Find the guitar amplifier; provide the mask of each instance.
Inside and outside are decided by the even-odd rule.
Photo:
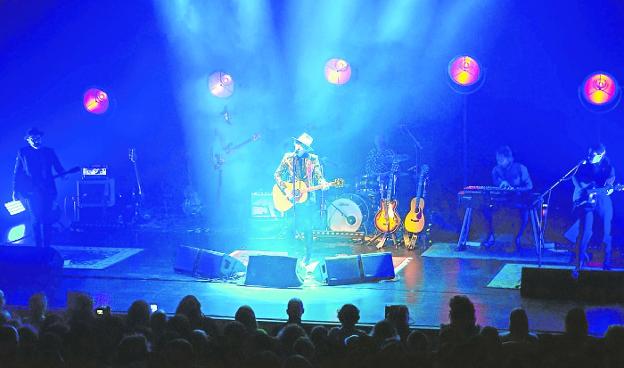
[[[274,218],[283,217],[283,214],[275,208],[271,192],[252,192],[250,200],[251,206],[251,218]]]
[[[115,181],[111,178],[98,180],[83,180],[77,181],[77,204],[79,208],[98,207],[111,207],[115,205]]]

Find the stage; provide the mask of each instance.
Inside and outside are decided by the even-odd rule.
[[[65,260],[61,277],[46,289],[51,309],[64,309],[68,292],[77,291],[89,293],[94,299],[96,306],[107,305],[115,312],[125,312],[134,300],[143,299],[168,313],[174,313],[179,300],[187,294],[196,295],[201,302],[204,314],[221,318],[232,318],[238,307],[246,304],[253,308],[259,320],[284,320],[287,301],[294,296],[300,298],[305,304],[304,321],[327,323],[337,322],[336,312],[344,303],[352,303],[360,307],[361,323],[372,324],[384,318],[384,306],[403,303],[409,307],[411,326],[422,328],[435,328],[448,321],[448,301],[454,294],[468,295],[476,306],[477,322],[482,326],[492,326],[503,330],[507,328],[509,311],[520,306],[527,311],[532,331],[563,331],[565,311],[579,305],[586,308],[592,334],[603,335],[608,325],[624,323],[624,308],[620,305],[596,305],[575,302],[522,298],[514,281],[505,280],[504,269],[525,263],[535,265],[534,249],[528,244],[519,253],[502,246],[498,249],[484,250],[474,246],[455,258],[453,243],[434,243],[430,248],[412,251],[387,246],[382,249],[351,242],[315,242],[311,271],[303,286],[283,289],[245,286],[241,277],[224,280],[205,280],[178,273],[173,270],[178,245],[199,247],[229,254],[266,252],[300,257],[303,251],[284,239],[244,239],[236,229],[218,232],[197,228],[182,231],[119,230],[105,237],[89,234],[90,245],[84,233],[61,237],[66,244],[55,246]],[[324,285],[314,272],[314,265],[327,257],[392,251],[397,278],[373,283],[332,286]],[[0,285],[6,294],[9,304],[25,309],[29,295],[40,290],[41,286],[25,284],[21,285]],[[569,261],[567,252],[562,252],[550,260],[562,267]]]

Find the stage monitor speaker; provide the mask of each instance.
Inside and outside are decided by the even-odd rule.
[[[260,255],[256,256],[250,256],[247,268],[247,272],[245,281],[245,285],[284,288],[301,286],[303,282],[303,270],[299,269],[297,258],[284,256],[277,256]]]
[[[362,270],[365,282],[373,282],[388,279],[394,279],[395,275],[394,266],[392,258],[392,253],[388,252],[382,253],[361,254],[361,258]]]
[[[579,272],[578,283],[578,295],[579,299],[587,302],[604,304],[615,303],[624,303],[624,272],[618,271],[587,270]]]
[[[198,255],[197,265],[195,271],[195,275],[204,278],[216,278],[231,277],[234,273],[244,271],[244,265],[238,260],[226,254],[215,251],[201,249]]]
[[[575,299],[577,292],[577,283],[573,275],[572,270],[568,269],[560,269],[538,268],[523,267],[521,278],[521,297],[567,300]]]
[[[198,257],[200,249],[186,246],[178,246],[176,250],[176,254],[174,264],[174,270],[181,273],[194,274],[197,265]]]
[[[48,282],[53,277],[61,274],[63,266],[63,260],[59,253],[53,248],[49,247],[38,247],[19,245],[12,245],[8,246],[0,246],[0,283],[11,282],[27,283],[36,282]]]
[[[364,276],[362,272],[361,257],[360,255],[355,255],[351,256],[327,257],[322,265],[321,264],[322,270],[321,271],[328,285],[336,285],[360,283],[364,281]]]

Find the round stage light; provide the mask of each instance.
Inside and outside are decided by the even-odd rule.
[[[343,59],[337,58],[332,58],[326,62],[325,67],[325,76],[327,81],[332,84],[341,85],[346,83],[350,80],[351,74],[351,68],[348,62]]]
[[[613,102],[616,98],[618,93],[618,86],[616,80],[611,76],[605,73],[593,73],[586,78],[582,86],[582,96],[587,103],[598,106],[603,106]]]
[[[83,105],[86,110],[91,113],[96,114],[103,114],[108,110],[109,106],[109,98],[106,92],[96,88],[91,88],[86,91],[83,96]]]
[[[460,86],[465,87],[471,86],[478,82],[481,78],[481,69],[477,61],[473,58],[469,56],[458,56],[449,62],[448,72],[452,81]]]
[[[210,75],[208,79],[208,83],[209,89],[212,94],[217,97],[224,98],[229,97],[234,91],[234,81],[231,75],[223,72],[215,72]]]

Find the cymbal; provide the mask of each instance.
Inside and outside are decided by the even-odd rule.
[[[403,162],[409,160],[410,156],[406,154],[398,154],[393,156],[393,162],[397,163],[399,162]]]

